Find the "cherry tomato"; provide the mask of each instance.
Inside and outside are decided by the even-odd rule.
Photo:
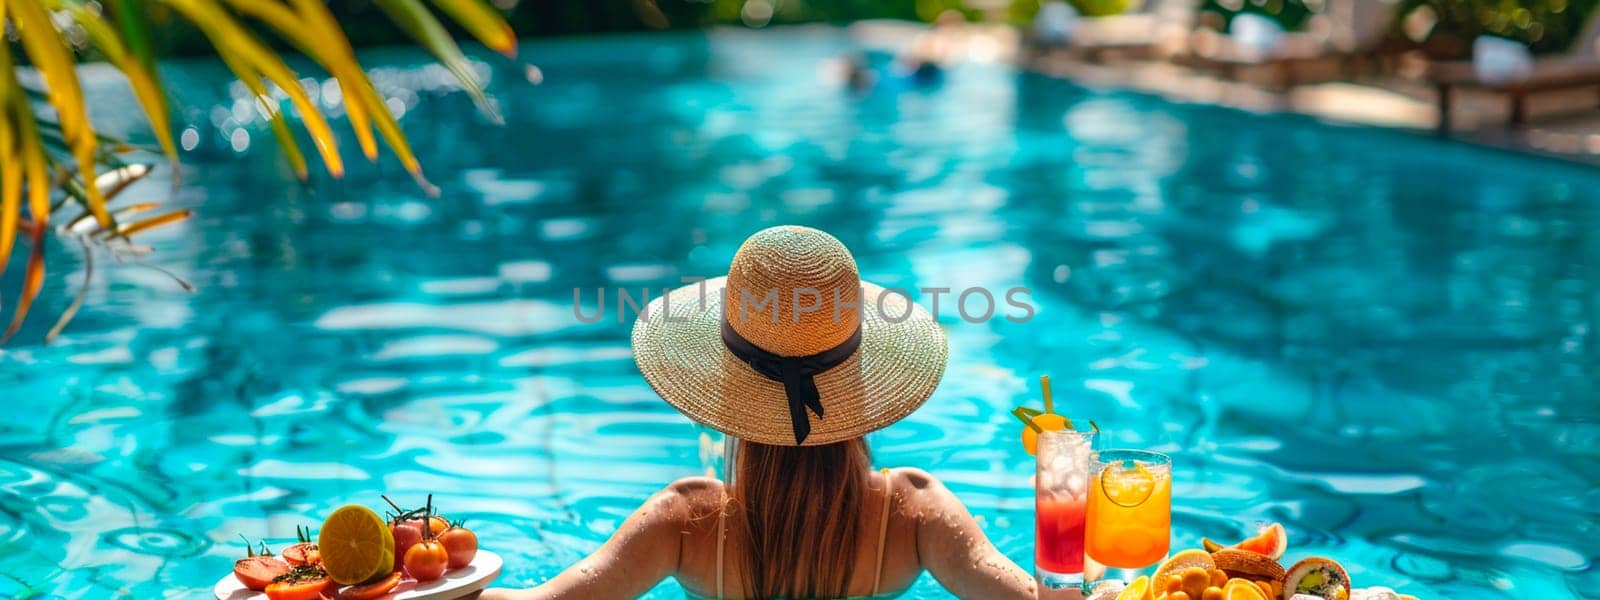
[[[289,572],[292,566],[274,556],[252,556],[235,561],[234,576],[250,590],[259,591],[266,589],[274,579]]]
[[[265,589],[268,600],[318,600],[332,584],[321,567],[312,566],[297,567],[278,577]]]
[[[448,521],[442,517],[438,516],[431,516],[428,521],[430,525],[432,535],[437,535],[448,529],[450,525]],[[410,519],[406,522],[416,527],[421,531],[421,527],[422,519]]]
[[[376,600],[384,597],[397,587],[402,579],[402,573],[396,571],[385,578],[371,584],[347,587],[338,594],[337,600]]]
[[[446,549],[448,556],[448,569],[457,569],[469,565],[475,557],[478,547],[478,540],[475,533],[459,525],[455,525],[438,535],[438,540]]]
[[[402,569],[405,556],[411,547],[422,540],[422,534],[420,528],[420,520],[414,520],[409,522],[397,522],[391,523],[391,532],[395,540],[395,555],[394,572]]]
[[[298,543],[284,549],[281,553],[282,558],[290,564],[294,566],[321,565],[320,551],[314,543]]]
[[[426,539],[412,546],[405,554],[404,565],[406,573],[419,582],[426,582],[436,580],[442,577],[447,568],[449,560],[447,551],[443,545],[436,540]]]

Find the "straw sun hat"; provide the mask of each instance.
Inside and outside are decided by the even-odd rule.
[[[782,225],[755,233],[742,244],[733,258],[728,275],[679,288],[651,302],[636,321],[631,335],[634,357],[645,378],[662,398],[692,419],[740,439],[772,445],[823,445],[851,439],[884,427],[910,414],[932,394],[943,372],[947,355],[945,335],[930,314],[903,293],[860,281],[855,260],[841,242],[821,230]]]

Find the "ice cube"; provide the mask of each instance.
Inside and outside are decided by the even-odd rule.
[[[1066,476],[1065,486],[1067,491],[1074,497],[1081,497],[1086,496],[1087,488],[1087,479],[1086,474],[1079,472],[1077,473],[1071,473]]]

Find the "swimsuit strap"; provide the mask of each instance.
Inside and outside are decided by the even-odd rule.
[[[887,529],[890,505],[893,493],[893,485],[889,468],[881,469],[885,481],[884,498],[880,519],[877,552],[876,567],[871,594],[875,596],[879,593],[887,536]]]
[[[725,496],[724,501],[719,504],[719,514],[716,550],[716,594],[717,600],[722,600],[724,596],[724,577],[723,573],[726,509]]]

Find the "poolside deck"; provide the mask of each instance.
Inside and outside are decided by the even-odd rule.
[[[1049,53],[1020,59],[1019,64],[1043,73],[1070,78],[1085,85],[1133,89],[1181,101],[1213,103],[1264,112],[1292,111],[1331,121],[1412,130],[1421,135],[1438,135],[1437,94],[1428,86],[1403,74],[1347,81],[1308,84],[1285,90],[1252,82],[1247,76],[1238,81],[1221,79],[1207,73],[1161,61],[1123,60],[1101,64]],[[1470,143],[1545,155],[1600,166],[1600,99],[1593,88],[1543,94],[1530,99],[1531,120],[1520,128],[1506,125],[1510,107],[1503,95],[1461,89],[1453,94],[1453,120],[1447,137]]]

